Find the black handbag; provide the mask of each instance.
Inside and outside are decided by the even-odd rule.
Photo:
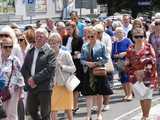
[[[6,118],[7,116],[5,109],[4,110],[2,102],[1,100],[0,107],[0,119]]]
[[[8,83],[6,87],[1,90],[0,91],[0,95],[2,102],[4,102],[10,99],[11,97],[10,91],[9,90],[9,86],[11,79],[13,71],[13,59],[12,62],[12,67],[11,74],[10,74]]]

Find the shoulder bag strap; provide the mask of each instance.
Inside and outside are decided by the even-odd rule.
[[[9,80],[7,86],[8,88],[9,86],[13,72],[14,65],[14,61],[12,59],[12,64],[11,73],[9,77]]]

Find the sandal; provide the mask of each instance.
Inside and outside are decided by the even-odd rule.
[[[74,114],[75,113],[79,110],[79,107],[76,108],[72,110]]]
[[[102,120],[102,115],[98,115],[96,120]]]
[[[122,101],[127,101],[127,96],[126,96],[122,98]]]
[[[128,96],[126,100],[128,101],[132,101],[133,97],[131,96],[129,96],[129,98]]]

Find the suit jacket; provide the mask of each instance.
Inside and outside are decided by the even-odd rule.
[[[31,76],[31,70],[34,54],[35,47],[31,48],[28,52],[24,61],[24,63],[21,70],[22,74],[23,75],[25,80],[26,86],[29,90],[30,91],[36,92],[43,91],[51,91],[53,86],[53,79],[55,71],[56,61],[55,55],[53,51],[48,45],[49,44],[45,44],[40,50],[37,58],[35,71],[35,75],[33,76]],[[37,87],[33,89],[29,86],[27,82],[30,77],[34,80],[37,86]]]

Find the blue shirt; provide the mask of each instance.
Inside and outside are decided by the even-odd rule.
[[[109,29],[108,29],[104,32],[106,33],[111,37],[115,36],[114,35],[113,31]]]
[[[79,31],[79,35],[82,39],[83,38],[84,30],[85,25],[83,23],[79,22],[77,23],[77,27]]]
[[[112,55],[121,53],[122,52],[126,52],[128,50],[129,46],[133,44],[131,40],[127,38],[123,38],[125,39],[119,41],[115,41],[112,45]]]

